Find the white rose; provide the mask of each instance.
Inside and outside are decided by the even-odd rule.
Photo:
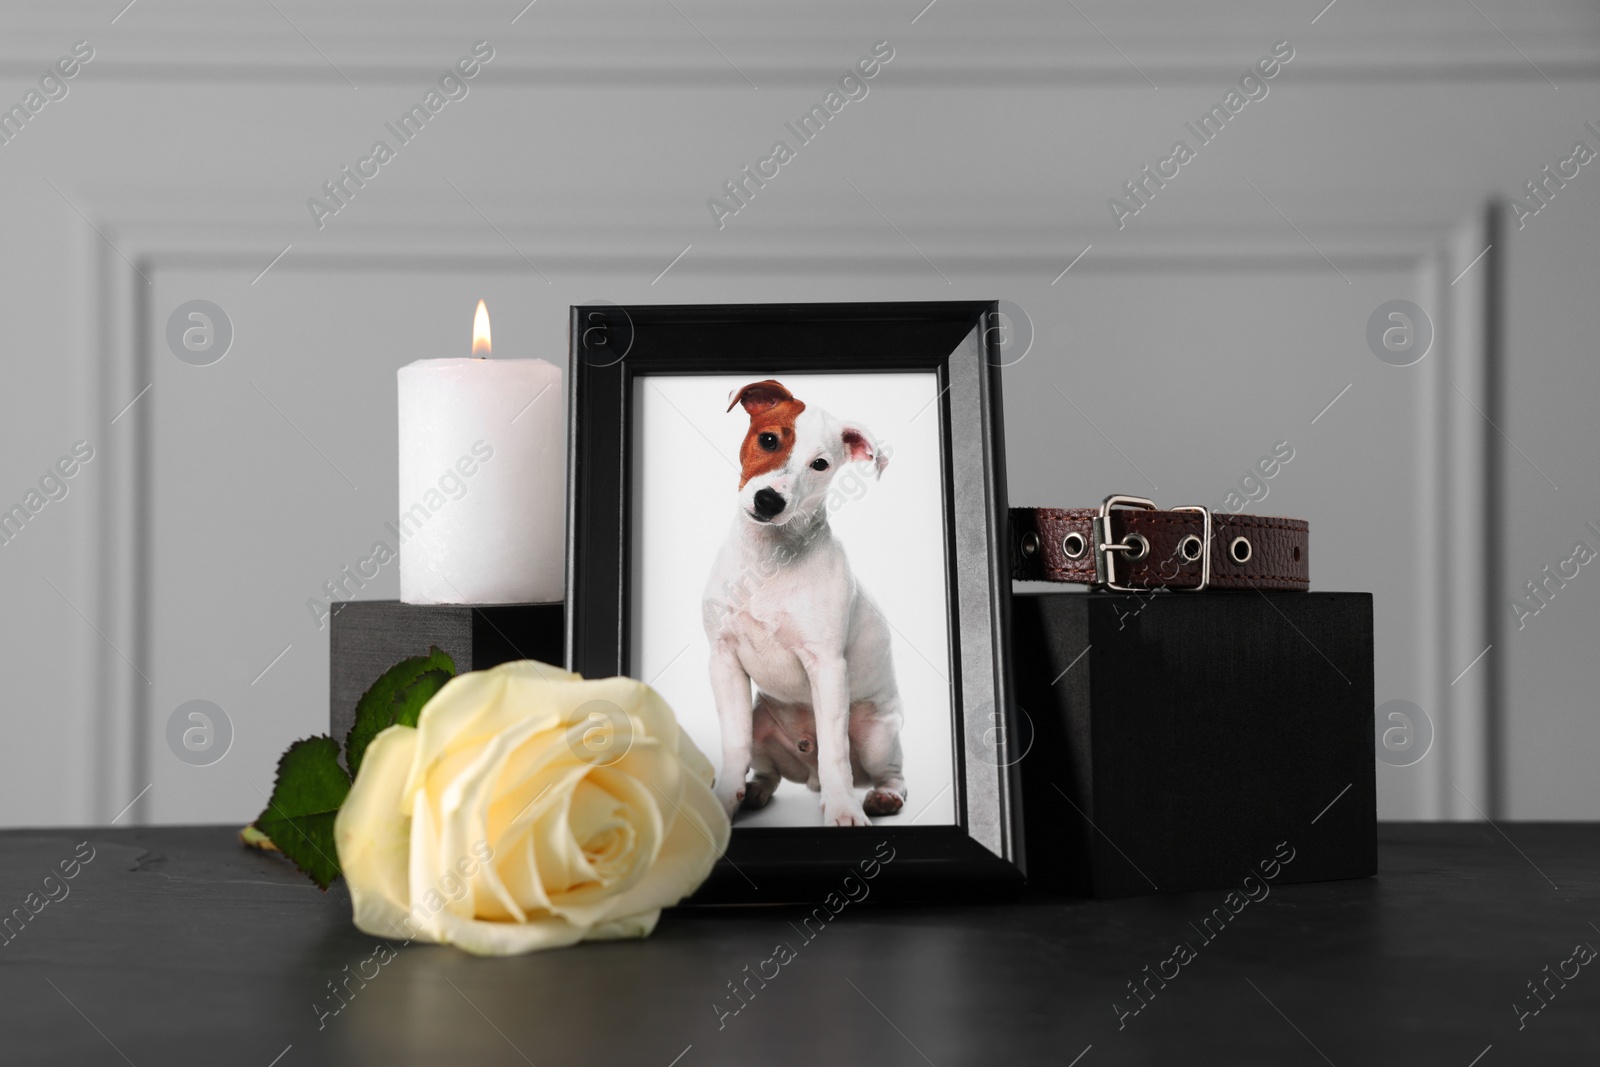
[[[585,681],[580,676],[530,660],[453,678],[423,708],[416,727],[391,726],[371,742],[334,827],[339,857],[352,896],[355,926],[370,934],[450,943],[479,955],[512,955],[596,939],[648,936],[662,909],[695,891],[728,844],[731,823],[710,788],[714,768],[680,727],[666,702],[648,685],[626,678]]]

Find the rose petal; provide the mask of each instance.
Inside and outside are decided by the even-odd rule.
[[[424,773],[425,788],[416,793],[418,807],[437,805],[437,817],[431,821],[429,833],[436,823],[436,847],[430,847],[427,865],[432,871],[413,867],[413,877],[427,883],[444,877],[450,864],[468,855],[479,842],[487,844],[504,863],[508,844],[514,859],[515,840],[490,825],[490,814],[508,763],[540,729],[542,716],[533,716],[509,727],[486,742],[442,759],[441,765]],[[508,891],[493,865],[485,865],[473,880],[471,893],[451,905],[450,910],[462,917],[472,917],[479,906],[486,906],[497,916],[502,913],[520,922],[524,917],[515,895]],[[494,903],[479,903],[478,896],[485,895]]]
[[[552,917],[531,919],[523,924],[466,919],[447,913],[439,917],[440,940],[479,956],[508,956],[575,944],[584,939],[586,928],[572,925]]]
[[[710,788],[696,777],[683,776],[683,790],[672,804],[662,801],[662,814],[671,821],[656,860],[644,877],[626,891],[606,899],[594,912],[594,921],[599,922],[672,906],[695,891],[709,874],[717,859],[725,852],[732,831],[726,813]]]
[[[658,909],[609,921],[590,928],[583,939],[597,941],[647,937],[652,933],[659,920],[661,912]]]
[[[416,729],[395,725],[381,732],[367,748],[358,777],[335,819],[335,839],[341,865],[351,892],[355,925],[364,932],[382,937],[402,935],[409,905],[408,868],[411,838],[409,816],[398,805],[402,787],[411,768],[416,745]]]
[[[552,888],[550,906],[554,913],[574,923],[588,924],[607,920],[620,914],[615,903],[637,885],[649,879],[665,836],[667,821],[651,791],[635,779],[608,769],[595,769],[586,781],[595,794],[609,799],[609,812],[628,821],[634,839],[629,854],[615,865],[621,875],[608,878],[600,877],[593,864],[584,856],[583,868],[593,874],[589,884],[578,883],[559,893]],[[569,817],[567,837],[579,854],[587,838],[599,829],[599,824],[586,821],[592,818],[591,812],[581,812]]]
[[[581,676],[536,661],[524,660],[501,665],[491,670],[465,673],[447,682],[429,701],[418,721],[419,745],[416,771],[406,785],[407,796],[422,785],[421,775],[449,752],[489,742],[505,729],[525,722],[535,712],[558,719],[559,713],[549,697],[565,685],[582,684]]]

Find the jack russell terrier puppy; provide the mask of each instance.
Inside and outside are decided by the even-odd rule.
[[[740,403],[752,420],[740,450],[741,469],[737,517],[711,573],[703,600],[703,623],[711,647],[710,674],[721,728],[722,764],[715,791],[728,812],[765,807],[782,777],[819,792],[824,826],[869,826],[868,817],[899,813],[907,798],[899,736],[903,715],[892,663],[890,629],[883,615],[854,577],[843,546],[832,536],[826,506],[829,487],[842,463],[872,461],[880,478],[889,458],[864,428],[808,407],[776,380],[748,384],[732,395],[728,410]],[[853,792],[857,785],[870,785],[863,804]]]

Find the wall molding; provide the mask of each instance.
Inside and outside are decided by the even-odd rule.
[[[1490,376],[1485,336],[1460,325],[1487,321],[1492,290],[1486,283],[1455,291],[1448,285],[1485,231],[1480,220],[1429,234],[1416,226],[1400,233],[1363,213],[1341,228],[1333,218],[1321,219],[1311,235],[1341,241],[1335,254],[1347,270],[1405,271],[1419,275],[1441,302],[1435,352],[1428,357],[1434,385],[1418,414],[1426,453],[1423,461],[1444,488],[1420,502],[1421,532],[1415,558],[1433,561],[1418,617],[1455,621],[1419,638],[1433,657],[1424,674],[1432,688],[1419,696],[1435,715],[1439,750],[1417,768],[1425,780],[1425,814],[1432,817],[1472,817],[1456,786],[1481,804],[1499,795],[1489,753],[1497,719],[1492,694],[1498,653],[1452,687],[1445,673],[1488,624],[1489,478],[1477,416],[1452,400],[1441,368],[1477,403]],[[139,207],[126,197],[110,208],[98,197],[88,203],[103,238],[88,234],[95,286],[85,310],[95,324],[93,416],[100,426],[108,423],[152,379],[149,337],[157,315],[146,276],[182,266],[255,273],[281,249],[281,230],[248,222],[196,226],[192,203],[160,196]],[[111,474],[94,555],[106,637],[143,668],[150,660],[152,534],[151,405],[136,404],[118,421],[106,451]],[[1300,237],[1268,222],[1202,228],[1177,240],[1138,237],[1077,264],[1075,272],[1130,274],[1276,269],[1327,273],[1328,265]],[[478,270],[532,275],[531,268],[492,231],[469,233],[417,225],[347,232],[335,243],[308,242],[304,252],[273,267],[285,271]],[[100,809],[116,810],[147,784],[155,739],[148,686],[112,648],[101,644],[94,655],[100,756]],[[729,243],[693,266],[705,275],[781,269],[796,277],[840,269],[888,278],[917,277],[928,269],[915,255],[885,253],[883,240],[849,240],[798,255],[782,242]],[[997,250],[985,242],[983,226],[952,226],[929,255],[947,255],[950,267],[1014,279],[1018,272],[1037,273],[1041,286],[1072,257],[1044,244],[1066,239],[1059,230],[1046,241],[1021,238]],[[646,261],[636,236],[619,227],[611,239],[591,234],[582,251],[549,253],[546,270],[568,272],[580,265],[629,279],[618,287],[643,292],[660,255]],[[536,238],[535,227],[520,219],[504,227],[514,243]],[[1461,447],[1477,434],[1480,448]],[[128,821],[142,821],[137,806]]]
[[[906,0],[869,9],[840,0],[801,5],[753,6],[732,0],[685,0],[679,9],[646,0],[524,7],[524,0],[458,0],[446,6],[421,0],[362,0],[333,7],[310,0],[224,6],[213,0],[174,0],[136,5],[113,18],[119,5],[77,0],[26,13],[0,43],[0,76],[32,78],[73,40],[88,38],[98,51],[91,69],[97,78],[185,83],[359,86],[415,84],[432,78],[475,39],[495,42],[494,80],[508,85],[601,88],[807,88],[830,83],[877,39],[890,39],[906,58],[893,68],[899,84],[935,89],[1112,87],[1138,89],[1230,81],[1276,40],[1290,39],[1301,53],[1293,67],[1295,80],[1308,83],[1567,82],[1600,80],[1600,13],[1592,5],[1563,0],[1531,7],[1485,2],[1483,14],[1447,0],[1378,7],[1295,5],[1295,10],[1261,0],[1165,5],[1157,12],[1104,0],[1081,0],[1081,12],[1044,0],[964,5]]]
[[[1433,751],[1414,767],[1426,783],[1424,817],[1464,820],[1503,815],[1504,773],[1502,746],[1504,707],[1498,684],[1503,671],[1502,608],[1495,599],[1504,535],[1496,481],[1501,447],[1495,416],[1499,359],[1493,326],[1504,300],[1501,281],[1505,251],[1499,204],[1489,204],[1478,215],[1451,228],[1420,268],[1435,319],[1436,345],[1420,367],[1426,380],[1423,494],[1414,550],[1422,564],[1423,611],[1434,622],[1424,641],[1421,704],[1433,720]]]

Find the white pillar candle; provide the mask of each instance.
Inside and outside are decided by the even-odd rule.
[[[564,594],[565,453],[561,369],[540,359],[453,358],[416,361],[397,370],[399,430],[399,517],[401,600],[407,603],[487,604],[559,601]],[[482,350],[487,351],[487,317],[479,303]]]

